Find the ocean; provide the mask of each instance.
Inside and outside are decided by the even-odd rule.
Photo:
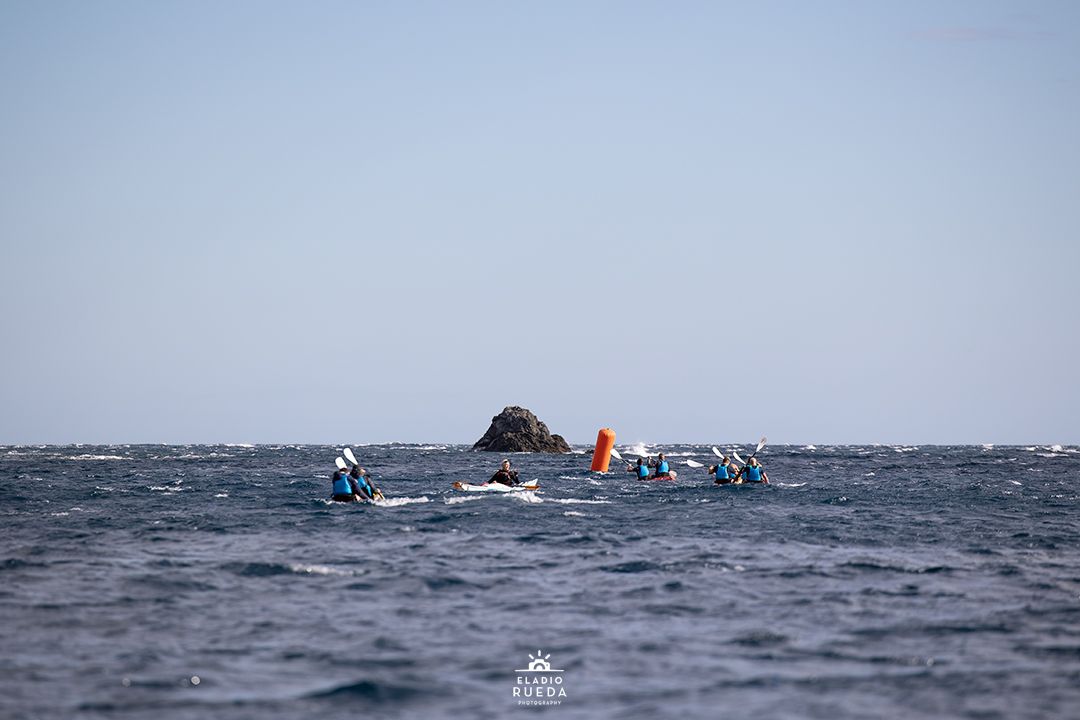
[[[773,485],[718,487],[684,461],[712,462],[708,446],[664,446],[680,475],[678,483],[641,483],[615,466],[607,476],[588,473],[590,454],[510,456],[524,479],[539,479],[537,493],[470,494],[453,491],[452,481],[486,481],[502,457],[461,446],[391,444],[353,447],[389,500],[384,506],[329,504],[330,474],[340,448],[328,446],[0,446],[0,718],[83,718],[596,718],[1062,718],[1080,715],[1080,449],[1060,446],[766,446],[760,456]]]

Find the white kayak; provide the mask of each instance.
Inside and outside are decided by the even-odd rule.
[[[454,489],[469,492],[498,492],[503,493],[535,490],[539,488],[538,480],[515,486],[509,486],[499,483],[489,482],[491,483],[476,484],[466,483],[455,481],[453,484]]]

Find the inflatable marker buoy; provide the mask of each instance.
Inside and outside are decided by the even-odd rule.
[[[615,432],[609,428],[603,428],[599,430],[595,449],[591,466],[591,471],[605,473],[608,469],[612,450],[615,443]]]

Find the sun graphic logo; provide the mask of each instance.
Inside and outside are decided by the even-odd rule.
[[[530,662],[527,667],[515,670],[517,674],[516,684],[513,690],[513,696],[519,705],[533,706],[546,705],[559,705],[567,695],[563,684],[562,669],[553,668],[549,661],[551,654],[545,655],[540,649],[535,654],[529,653]]]
[[[530,653],[531,662],[529,663],[528,670],[531,671],[542,671],[547,672],[552,670],[550,663],[548,662],[548,658],[550,658],[550,653],[545,656],[541,656],[541,651],[538,650],[535,657]]]

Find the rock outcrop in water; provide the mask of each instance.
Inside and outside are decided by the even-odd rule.
[[[562,436],[550,433],[546,424],[542,422],[528,409],[516,406],[508,406],[498,415],[493,418],[490,426],[482,438],[472,446],[474,450],[501,452],[522,452],[565,453],[570,452],[570,447]]]

